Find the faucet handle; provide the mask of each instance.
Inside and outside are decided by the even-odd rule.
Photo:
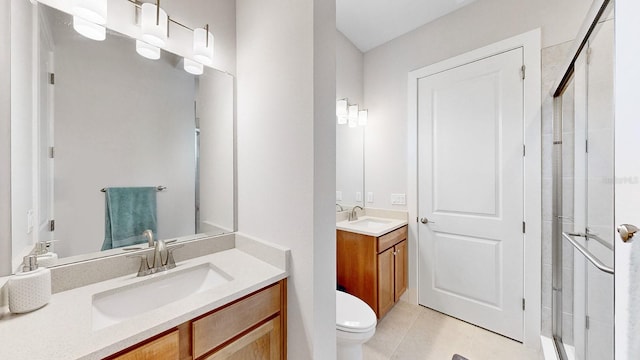
[[[140,277],[140,276],[144,276],[149,274],[151,270],[151,268],[148,262],[148,259],[147,254],[133,254],[131,255],[127,255],[127,258],[140,258],[140,265],[137,276]]]
[[[173,251],[184,246],[183,244],[179,245],[176,245],[171,247],[167,247],[167,260],[165,266],[166,264],[167,269],[171,269],[176,267],[175,260],[173,255]]]

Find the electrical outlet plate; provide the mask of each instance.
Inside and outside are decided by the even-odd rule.
[[[369,203],[373,203],[374,199],[373,192],[367,192],[367,202]]]
[[[340,191],[336,191],[336,201],[342,201],[342,192]]]
[[[394,205],[406,205],[406,194],[391,194],[391,204]]]
[[[362,200],[362,192],[356,192],[355,199],[356,197],[356,201],[361,202]]]

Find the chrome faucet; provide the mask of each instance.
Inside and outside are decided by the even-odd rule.
[[[159,239],[155,241],[152,265],[153,263],[153,269],[159,269],[167,265],[168,253],[167,247],[164,240]],[[166,269],[161,269],[164,270]]]
[[[171,269],[176,267],[175,261],[173,255],[174,250],[183,246],[183,245],[168,247],[166,241],[157,238],[152,244],[149,240],[150,246],[154,245],[153,257],[150,263],[148,259],[148,254],[135,255],[131,255],[128,257],[139,257],[141,261],[137,276],[140,277],[149,275]],[[153,234],[151,230],[146,230],[143,234],[148,239],[153,239]],[[173,243],[174,240],[168,241]]]
[[[340,212],[344,211],[344,209],[340,204],[336,203],[336,208],[340,208],[339,209]]]
[[[360,206],[354,206],[348,216],[348,221],[354,221],[358,220],[358,216],[356,210],[358,208],[361,210],[365,210]]]
[[[153,231],[149,229],[148,229],[143,232],[142,236],[146,238],[148,242],[149,247],[155,246],[154,245],[154,238]]]

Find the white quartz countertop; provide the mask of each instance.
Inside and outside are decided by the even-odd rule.
[[[358,220],[352,221],[344,220],[336,223],[336,228],[339,230],[347,231],[375,237],[378,237],[397,229],[407,224],[406,219],[398,219],[367,216],[360,216]]]
[[[35,360],[76,359],[99,359],[117,352],[146,339],[170,329],[182,323],[251,293],[286,277],[286,270],[280,269],[242,251],[234,248],[180,262],[169,273],[204,264],[210,263],[231,277],[231,281],[205,291],[157,308],[151,308],[146,312],[124,321],[96,331],[92,330],[92,298],[94,294],[138,282],[142,282],[150,277],[137,277],[133,274],[77,288],[52,295],[50,302],[44,307],[31,313],[16,315],[5,312],[0,317],[0,359],[18,360],[23,359]],[[150,276],[163,276],[163,273]]]

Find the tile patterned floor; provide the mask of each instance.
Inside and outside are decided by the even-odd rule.
[[[379,322],[374,337],[364,345],[364,360],[379,360],[396,359],[419,360],[451,360],[454,354],[458,354],[470,360],[542,360],[543,356],[541,352],[526,348],[522,344],[459,320],[452,318],[430,309],[401,301]]]

